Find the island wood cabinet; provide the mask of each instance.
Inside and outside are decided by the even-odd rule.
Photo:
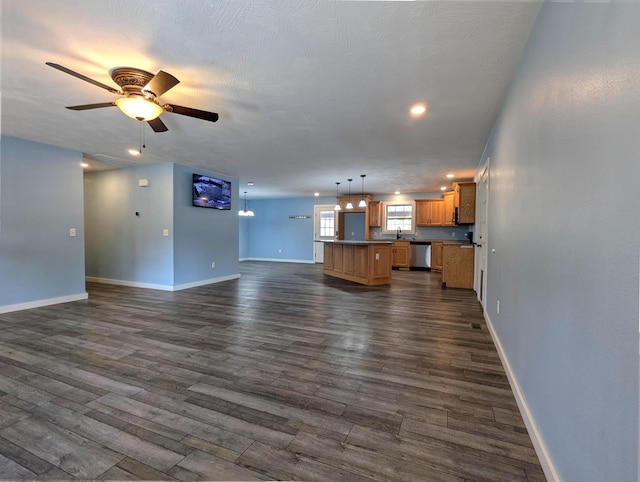
[[[442,226],[444,221],[444,201],[441,199],[432,199],[428,200],[416,200],[416,226]]]
[[[381,227],[382,223],[381,208],[381,201],[369,201],[368,205],[369,213],[369,227]]]
[[[351,242],[353,241],[341,242],[324,242],[324,265],[323,270],[324,274],[366,285],[379,285],[391,283],[392,259],[392,243]]]
[[[454,204],[455,192],[452,191],[444,193],[443,198],[443,226],[455,226],[455,217]]]
[[[442,265],[442,288],[466,288],[473,289],[474,285],[474,263],[475,247],[471,244],[443,244],[442,251],[443,264]]]
[[[431,271],[442,271],[443,257],[443,242],[431,242]]]
[[[410,265],[410,243],[407,241],[397,241],[393,243],[393,267],[409,269]]]
[[[457,224],[475,224],[476,198],[476,183],[472,182],[462,182],[460,183],[454,183],[454,210],[457,209],[458,213],[457,220]]]

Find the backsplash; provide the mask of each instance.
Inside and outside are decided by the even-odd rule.
[[[454,240],[458,240],[467,241],[466,234],[469,231],[473,231],[473,226],[453,226],[451,227],[416,227],[416,234],[410,233],[401,233],[401,237],[405,239],[410,239],[414,237],[418,239]],[[370,228],[371,238],[397,239],[395,234],[382,234],[382,228]]]

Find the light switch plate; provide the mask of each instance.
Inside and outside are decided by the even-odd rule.
[[[76,228],[70,228],[69,232],[69,236],[72,237],[78,236],[77,235],[77,233]]]
[[[167,229],[163,229],[163,235],[164,237],[168,237],[169,235],[169,230]]]

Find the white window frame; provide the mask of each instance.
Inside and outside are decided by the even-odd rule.
[[[397,234],[397,229],[389,230],[387,228],[387,206],[410,205],[412,206],[411,228],[407,230],[403,229],[401,230],[401,234],[415,234],[416,230],[416,206],[415,201],[397,201],[389,202],[383,201],[382,206],[382,227],[381,229],[383,234]]]

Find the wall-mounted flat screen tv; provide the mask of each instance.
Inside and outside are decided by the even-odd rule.
[[[193,206],[217,209],[222,210],[230,210],[231,206],[231,182],[207,176],[194,173],[192,187],[193,195],[192,202]]]

